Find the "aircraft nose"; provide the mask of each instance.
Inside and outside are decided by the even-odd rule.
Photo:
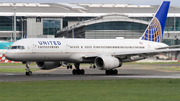
[[[14,56],[14,54],[11,54],[11,53],[7,51],[5,54],[6,59],[11,60],[13,60]]]

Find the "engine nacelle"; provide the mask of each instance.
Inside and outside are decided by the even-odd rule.
[[[95,60],[95,63],[96,67],[100,69],[100,70],[113,69],[119,67],[123,66],[122,65],[122,61],[115,57],[111,56],[99,56],[101,57],[97,57]]]
[[[57,62],[36,62],[36,66],[41,69],[43,70],[47,70],[56,68],[61,66],[61,63],[56,61]]]

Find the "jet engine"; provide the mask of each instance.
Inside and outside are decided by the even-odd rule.
[[[115,57],[111,56],[99,56],[101,57],[97,57],[95,60],[95,63],[96,67],[100,69],[100,70],[113,69],[119,67],[123,66],[122,65],[122,61]]]
[[[54,62],[36,62],[36,66],[41,69],[43,70],[47,70],[56,68],[61,66],[61,62],[54,61],[56,62],[52,61]]]

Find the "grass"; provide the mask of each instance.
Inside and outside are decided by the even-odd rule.
[[[130,65],[133,64],[180,64],[180,62],[151,62],[153,63],[149,62],[125,62],[127,63],[122,63],[127,65],[130,64]]]
[[[17,63],[0,63],[0,66],[25,66],[27,64]],[[30,65],[35,65],[35,63],[31,63]]]
[[[158,68],[160,69],[169,70],[173,70],[180,71],[180,67],[173,67],[173,66],[170,68]]]
[[[84,80],[76,81],[78,80],[70,81],[44,81],[22,82],[0,82],[0,99],[3,101],[11,101],[9,100],[18,101],[179,101],[180,88],[179,83],[180,85],[180,79],[124,79],[120,80]]]
[[[0,68],[0,73],[24,73],[25,72],[25,68]],[[33,69],[29,69],[32,71],[39,70],[37,67],[37,69],[31,68]]]

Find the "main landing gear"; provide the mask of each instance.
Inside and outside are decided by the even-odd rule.
[[[118,73],[119,72],[115,69],[113,70],[112,68],[111,70],[107,70],[105,71],[106,75],[117,75]]]
[[[72,65],[68,65],[67,68],[68,69],[72,69]]]
[[[91,69],[95,69],[96,67],[96,66],[91,64],[89,68]]]
[[[84,75],[85,73],[84,69],[80,69],[80,67],[79,69],[80,63],[74,63],[74,65],[76,69],[73,69],[72,74],[75,75]]]
[[[27,62],[26,64],[26,68],[25,71],[26,69],[25,75],[30,76],[32,75],[32,70],[31,72],[29,67],[31,62]]]

